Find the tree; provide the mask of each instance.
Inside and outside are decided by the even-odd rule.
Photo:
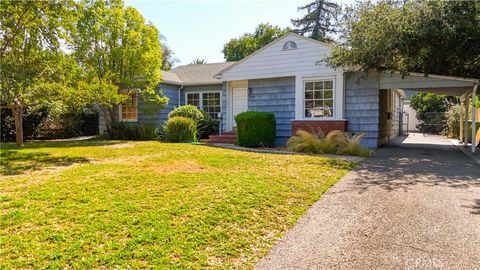
[[[119,0],[104,1],[86,0],[79,3],[79,11],[81,15],[77,23],[77,32],[74,39],[75,51],[75,57],[80,64],[87,72],[88,81],[91,88],[95,89],[98,94],[95,98],[102,107],[107,121],[108,129],[112,122],[117,121],[118,113],[118,104],[127,98],[127,93],[133,90],[138,91],[145,102],[155,103],[163,107],[169,100],[155,89],[160,80],[161,75],[162,53],[159,32],[152,23],[147,23],[138,11],[131,7],[124,8],[123,1]]]
[[[48,107],[60,110],[68,108],[81,108],[89,95],[84,88],[79,87],[77,83],[83,72],[71,56],[67,55],[62,49],[62,45],[68,41],[74,18],[73,8],[74,1],[7,1],[0,1],[0,21],[1,25],[0,46],[0,80],[1,106],[11,109],[14,118],[15,126],[16,142],[18,146],[23,146],[23,115],[25,110]]]
[[[290,31],[289,27],[283,29],[277,26],[273,26],[267,23],[258,25],[253,33],[246,33],[238,38],[234,38],[225,44],[223,49],[224,57],[227,61],[237,61],[242,59],[254,52],[263,47],[274,40],[282,36]]]
[[[175,54],[171,48],[167,46],[167,40],[165,36],[161,35],[160,36],[160,41],[162,49],[162,65],[161,63],[162,70],[169,71],[178,61],[179,60],[175,58]]]
[[[292,19],[292,24],[296,27],[294,31],[303,35],[307,35],[311,38],[318,40],[325,41],[332,40],[328,35],[336,32],[337,19],[341,11],[341,6],[334,1],[324,0],[316,0],[304,6],[299,7],[297,11],[305,11],[306,13],[304,17],[297,19]]]
[[[193,60],[191,64],[207,64],[207,61],[204,59],[200,59],[196,58],[198,59]]]
[[[330,65],[335,67],[342,66],[348,69],[355,69],[384,71],[419,72],[427,74],[436,74],[480,78],[480,1],[441,1],[409,1],[405,3],[401,2],[383,1],[377,3],[365,2],[354,7],[343,22],[343,42],[335,48],[329,61]]]
[[[416,116],[420,123],[418,127],[422,132],[439,133],[443,131],[447,124],[446,119],[445,113],[450,105],[450,104],[454,102],[454,98],[443,95],[432,93],[421,92],[411,97],[411,106],[416,112]]]

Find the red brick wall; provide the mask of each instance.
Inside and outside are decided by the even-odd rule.
[[[297,130],[304,130],[310,132],[315,131],[313,132],[318,132],[321,130],[326,136],[329,132],[333,130],[337,130],[346,131],[347,125],[347,120],[331,120],[327,121],[317,120],[293,120],[292,123],[292,135],[294,135]]]

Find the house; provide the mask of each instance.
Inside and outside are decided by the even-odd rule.
[[[163,82],[158,86],[170,100],[168,106],[162,109],[144,103],[133,94],[127,105],[119,106],[119,120],[147,125],[158,125],[166,120],[168,113],[175,107],[187,104],[195,105],[221,120],[221,131],[226,132],[235,130],[235,115],[245,111],[257,111],[274,112],[277,122],[277,135],[276,144],[284,145],[290,136],[300,129],[328,132],[336,129],[356,133],[361,132],[366,134],[362,144],[369,147],[376,147],[387,142],[400,133],[402,124],[401,116],[404,93],[403,89],[408,90],[429,89],[429,87],[446,87],[460,92],[471,86],[471,82],[441,78],[427,78],[417,74],[413,74],[407,78],[403,75],[372,72],[344,72],[342,68],[335,69],[328,66],[324,61],[331,51],[330,45],[293,33],[288,33],[240,61],[197,65],[192,64],[177,67],[167,72],[163,72]],[[103,116],[100,120],[100,131],[105,129]]]

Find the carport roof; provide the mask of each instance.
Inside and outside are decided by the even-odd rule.
[[[397,89],[430,92],[455,96],[460,96],[468,92],[472,91],[474,85],[479,84],[479,80],[478,79],[447,76],[431,74],[428,75],[420,73],[411,73],[407,74],[393,73],[382,73],[380,77],[379,86],[380,89]]]

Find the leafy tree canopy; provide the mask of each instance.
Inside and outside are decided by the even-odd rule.
[[[75,3],[71,1],[10,1],[0,1],[0,20],[1,24],[0,47],[0,80],[1,106],[11,109],[15,120],[17,145],[23,145],[23,114],[24,110],[47,107],[62,110],[81,108],[88,100],[89,94],[87,89],[80,87],[78,81],[83,77],[83,71],[71,56],[64,52],[64,44],[68,43],[75,16],[73,9]]]
[[[160,72],[162,61],[162,51],[159,33],[155,26],[146,22],[140,13],[132,7],[124,7],[123,1],[119,0],[101,1],[85,0],[79,3],[79,12],[80,16],[77,22],[77,30],[74,40],[74,54],[81,66],[87,71],[90,87],[97,88],[99,93],[108,93],[96,98],[104,106],[114,106],[126,98],[123,94],[125,90],[138,89],[144,101],[163,105],[167,103],[169,99],[156,92],[155,87],[160,81],[161,76]]]
[[[282,36],[292,30],[288,28],[283,29],[277,26],[273,26],[267,23],[258,25],[253,33],[246,33],[238,38],[234,38],[224,45],[223,51],[226,61],[237,61],[242,59],[254,52],[263,47],[274,40]]]
[[[299,7],[297,11],[302,11],[306,14],[301,18],[291,20],[295,28],[294,31],[303,35],[307,35],[311,38],[323,41],[329,41],[333,39],[329,35],[337,32],[337,25],[338,17],[341,11],[341,6],[334,1],[324,0],[316,0],[304,6]]]
[[[393,1],[367,2],[361,3],[349,10],[343,22],[343,30],[342,43],[335,48],[329,63],[335,67],[341,66],[356,69],[360,68],[365,71],[373,69],[378,71],[393,70],[404,72],[414,72],[480,78],[480,1],[441,1],[419,1],[397,2]]]

